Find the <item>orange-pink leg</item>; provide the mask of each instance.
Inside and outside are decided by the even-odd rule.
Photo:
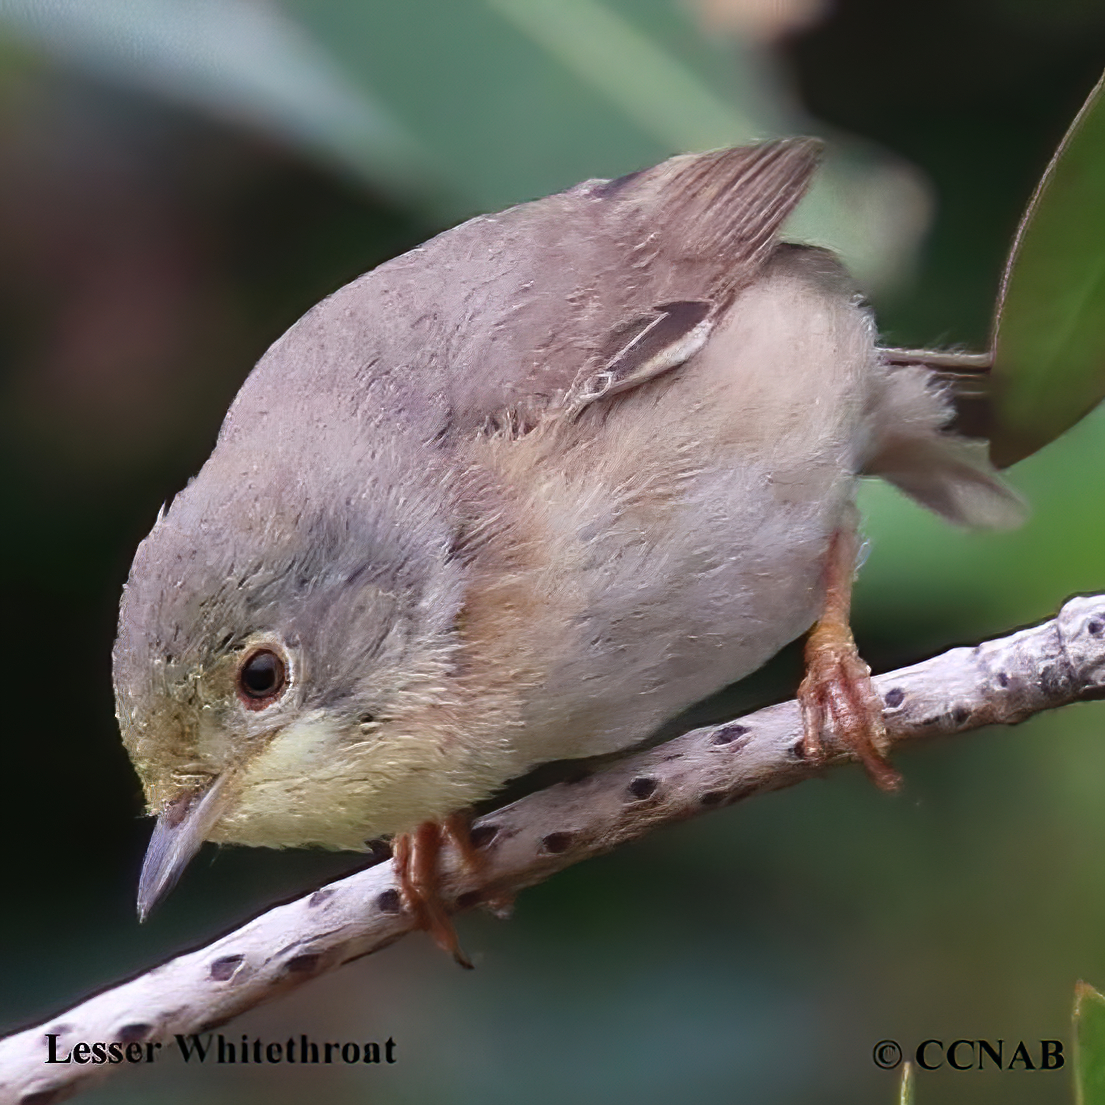
[[[451,814],[444,822],[428,821],[422,823],[413,832],[396,835],[392,845],[396,873],[404,905],[414,915],[417,925],[429,933],[440,947],[451,955],[460,966],[471,970],[472,963],[463,952],[450,916],[441,899],[438,863],[442,846],[447,838],[453,841],[465,869],[470,872],[478,870],[483,858],[472,844],[466,814]]]
[[[804,725],[803,750],[808,759],[818,760],[825,755],[823,738],[826,732],[846,747],[862,762],[868,774],[881,789],[892,791],[901,785],[901,777],[886,758],[887,741],[881,701],[871,682],[870,669],[858,654],[849,623],[851,596],[857,549],[855,531],[839,530],[832,536],[825,566],[825,599],[822,615],[810,633],[805,646],[806,674],[798,690]]]

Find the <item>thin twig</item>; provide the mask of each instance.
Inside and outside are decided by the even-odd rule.
[[[47,1034],[53,1034],[59,1059],[81,1041],[172,1042],[174,1034],[204,1033],[322,973],[393,943],[412,928],[411,919],[401,908],[391,862],[367,869],[266,913],[206,947],[170,961],[126,983],[100,993],[47,1022],[0,1040],[0,1104],[41,1105],[66,1098],[119,1066],[90,1063],[47,1064]],[[472,834],[485,859],[477,874],[462,870],[452,849],[442,857],[442,898],[455,910],[498,904],[563,868],[637,838],[654,828],[803,780],[826,766],[801,760],[801,722],[793,700],[714,727],[697,730],[585,776],[535,793],[478,821]],[[961,648],[875,679],[892,742],[970,731],[992,723],[1014,724],[1038,712],[1105,694],[1105,595],[1072,598],[1054,620],[972,648]],[[830,747],[828,764],[847,758]]]

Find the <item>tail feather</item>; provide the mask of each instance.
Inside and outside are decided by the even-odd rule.
[[[887,370],[886,387],[876,415],[875,448],[863,472],[883,477],[927,508],[958,525],[995,529],[1014,528],[1022,523],[1027,515],[1026,503],[1006,484],[990,461],[985,441],[965,438],[946,428],[955,414],[949,394],[931,370],[915,365]]]

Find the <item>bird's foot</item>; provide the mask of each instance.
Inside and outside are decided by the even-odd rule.
[[[471,842],[467,818],[462,814],[452,814],[443,822],[425,821],[412,832],[397,835],[391,843],[397,878],[404,907],[414,915],[417,926],[430,934],[440,948],[449,953],[460,966],[470,970],[473,965],[462,949],[452,920],[440,894],[439,856],[446,839],[452,840],[466,871],[476,871],[480,865],[482,858]]]
[[[849,625],[852,584],[854,576],[857,540],[853,529],[841,529],[832,536],[825,562],[825,597],[822,615],[808,637],[805,648],[806,673],[798,691],[804,727],[803,754],[814,762],[826,758],[825,736],[842,745],[862,762],[869,776],[880,788],[891,792],[901,786],[901,777],[886,757],[888,744],[882,701],[872,685],[870,667],[860,657]]]
[[[806,643],[806,674],[797,692],[804,725],[803,752],[807,759],[818,760],[825,757],[824,737],[826,733],[849,750],[861,761],[870,777],[882,790],[893,791],[901,786],[901,776],[886,758],[887,735],[882,712],[883,704],[872,683],[870,669],[860,656],[848,625],[829,619],[818,623]]]

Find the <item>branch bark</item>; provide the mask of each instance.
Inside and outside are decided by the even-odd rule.
[[[204,1033],[320,974],[393,943],[413,928],[402,908],[390,861],[357,873],[264,914],[204,948],[169,961],[139,977],[102,992],[46,1022],[0,1040],[0,1105],[44,1105],[64,1099],[117,1067],[87,1064],[47,1065],[47,1033],[55,1035],[57,1056],[65,1057],[77,1041],[170,1042],[175,1034]],[[464,871],[451,847],[442,855],[443,899],[455,910],[495,904],[579,861],[609,851],[660,826],[800,781],[847,757],[830,746],[826,762],[810,763],[801,758],[801,722],[797,704],[792,700],[720,725],[696,730],[583,777],[547,788],[480,819],[472,830],[485,862],[478,873]],[[969,731],[992,723],[1014,724],[1038,712],[1105,695],[1105,595],[1071,598],[1054,620],[969,648],[957,648],[925,662],[875,678],[892,743]]]

